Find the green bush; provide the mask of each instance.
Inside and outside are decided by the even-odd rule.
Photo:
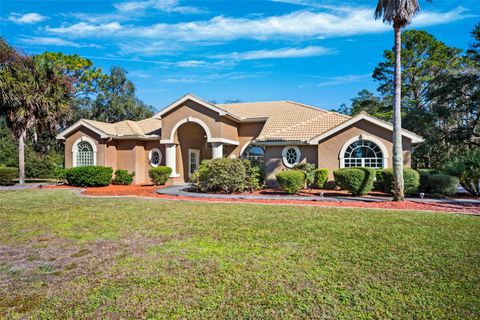
[[[114,174],[114,178],[112,182],[113,184],[118,185],[129,185],[133,182],[133,178],[135,174],[134,172],[130,173],[126,170],[121,169],[117,169]]]
[[[157,167],[151,168],[149,171],[149,176],[152,181],[154,185],[165,185],[168,180],[172,172],[172,168],[165,166],[159,166]]]
[[[15,184],[14,179],[18,178],[18,170],[17,168],[9,167],[0,167],[0,185],[5,186],[13,185]]]
[[[373,182],[375,174],[374,170],[370,168],[357,167],[355,168],[345,168],[334,171],[334,175],[335,181],[337,186],[341,187],[342,189],[350,191],[354,195],[362,195],[366,194],[372,190],[373,186]]]
[[[203,160],[197,172],[196,171],[191,177],[192,184],[201,192],[218,192],[227,193],[251,191],[259,188],[260,169],[256,166],[252,166],[250,161],[237,158],[217,158],[219,159],[207,160]]]
[[[302,189],[304,185],[306,180],[306,176],[305,172],[298,170],[285,170],[287,171],[282,171],[276,174],[277,181],[282,189],[286,192],[290,194],[295,194]]]
[[[314,183],[316,166],[315,165],[310,163],[309,163],[304,162],[296,164],[293,168],[293,170],[297,170],[302,171],[304,172],[306,176],[305,183],[305,187],[309,187]]]
[[[440,172],[438,170],[434,169],[419,169],[416,171],[418,171],[420,178],[420,190],[424,192],[430,192],[429,183],[429,177],[432,175],[437,174]]]
[[[459,155],[453,160],[449,162],[444,166],[443,170],[446,174],[457,177],[462,187],[473,196],[480,196],[480,148],[472,150],[468,150]]]
[[[66,179],[69,185],[73,186],[88,187],[108,186],[111,183],[113,171],[111,167],[95,166],[85,166],[72,168],[66,170]]]
[[[53,179],[54,177],[57,181],[58,182],[63,182],[66,178],[66,169],[59,167],[55,167],[53,171]]]
[[[459,181],[457,177],[452,176],[444,174],[435,174],[428,177],[430,191],[436,195],[441,196],[452,196],[456,194],[459,183]]]
[[[375,172],[375,177],[373,185],[373,189],[377,191],[384,191],[384,186],[382,172],[384,170],[380,169],[376,169]]]
[[[403,174],[404,178],[404,192],[406,195],[410,195],[418,193],[419,188],[420,184],[420,178],[418,172],[413,169],[409,168],[404,168]],[[383,187],[383,191],[387,193],[392,193],[394,185],[394,180],[393,169],[383,169],[382,174],[381,184]]]
[[[323,189],[325,186],[328,180],[328,170],[325,168],[320,168],[314,171],[314,183],[315,187],[319,189]]]

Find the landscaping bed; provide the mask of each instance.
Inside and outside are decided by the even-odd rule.
[[[203,202],[255,203],[264,204],[289,205],[327,206],[333,207],[369,208],[382,209],[409,210],[419,210],[438,211],[458,213],[466,213],[480,215],[480,205],[476,204],[457,204],[441,202],[420,202],[420,200],[399,202],[387,201],[376,202],[354,201],[329,201],[328,196],[322,200],[319,196],[311,195],[312,201],[298,200],[290,200],[274,199],[270,200],[264,199],[232,199],[216,198],[214,194],[207,198],[199,198],[188,196],[163,195],[155,192],[161,187],[155,186],[149,186],[131,185],[127,186],[119,185],[111,185],[106,187],[85,188],[84,195],[93,196],[136,196],[147,197],[171,200],[183,200]],[[348,195],[338,191],[331,191],[330,197],[339,196],[346,196]],[[47,188],[64,188],[66,187],[48,186]]]

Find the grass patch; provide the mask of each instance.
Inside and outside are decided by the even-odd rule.
[[[66,190],[0,191],[0,297],[0,318],[260,318],[264,319],[305,318],[345,319],[400,318],[478,318],[480,314],[480,238],[480,221],[479,217],[421,212],[402,212],[338,208],[270,206],[242,204],[213,204],[133,199],[96,199],[76,197]],[[27,309],[25,302],[34,296]]]

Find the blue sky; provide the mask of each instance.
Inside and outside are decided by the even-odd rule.
[[[366,88],[374,91],[378,85],[371,79],[372,70],[382,59],[383,50],[392,47],[393,35],[390,27],[372,18],[376,0],[340,1],[290,0],[264,1],[191,1],[171,0],[107,1],[42,1],[0,0],[0,34],[16,47],[28,53],[40,53],[44,51],[61,51],[68,54],[76,53],[89,58],[105,71],[115,64],[124,67],[137,87],[137,96],[159,110],[186,93],[191,92],[205,99],[220,102],[239,99],[243,101],[293,100],[327,109],[336,108],[342,103],[350,103],[350,99],[361,89]],[[434,0],[431,4],[421,0],[422,13],[416,17],[412,27],[428,31],[449,45],[466,49],[471,41],[470,32],[480,20],[479,0],[452,1],[448,0]]]

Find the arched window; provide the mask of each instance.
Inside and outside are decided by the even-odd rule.
[[[282,155],[283,162],[285,166],[289,168],[293,168],[294,166],[300,162],[301,154],[300,149],[296,146],[287,146],[283,148]]]
[[[379,169],[384,167],[384,155],[380,147],[375,143],[369,140],[364,139],[360,139],[350,144],[345,150],[343,157],[343,167],[367,167],[372,168]]]
[[[259,166],[257,167],[263,168],[264,164],[264,153],[265,151],[263,147],[258,146],[251,144],[244,150],[244,151],[241,156],[242,159],[245,159],[250,161],[252,165]]]
[[[85,141],[82,141],[77,144],[76,161],[76,165],[77,167],[94,165],[94,151],[92,146],[89,142]]]
[[[149,153],[149,158],[150,164],[152,167],[156,167],[160,165],[162,160],[162,155],[161,151],[157,148],[153,148]]]

